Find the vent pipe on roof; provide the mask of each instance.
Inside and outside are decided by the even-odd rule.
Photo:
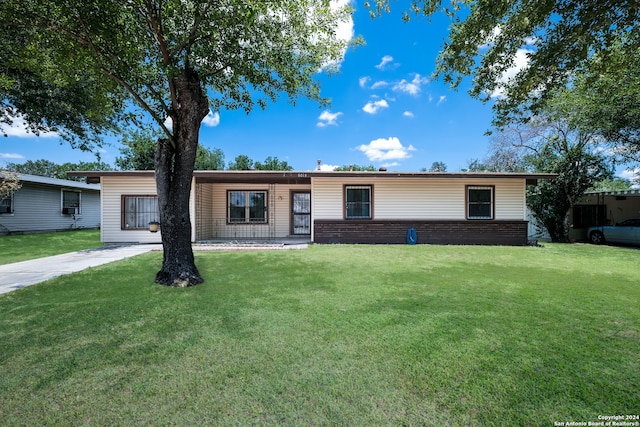
[[[321,160],[319,160],[321,159],[317,160],[317,170],[320,171],[321,169]]]

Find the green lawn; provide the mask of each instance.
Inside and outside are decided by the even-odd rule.
[[[152,284],[162,254],[151,253],[51,281],[0,296],[0,419],[3,425],[269,425],[552,426],[557,422],[596,422],[599,416],[640,413],[640,250],[624,248],[550,244],[545,247],[376,246],[316,245],[301,251],[240,251],[196,253],[205,284],[184,290]]]
[[[55,255],[68,252],[72,252],[80,250],[102,247],[103,245],[100,241],[100,230],[71,230],[61,232],[0,236],[0,265]]]

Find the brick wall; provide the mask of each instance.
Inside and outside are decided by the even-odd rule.
[[[319,243],[402,244],[406,243],[406,234],[409,227],[414,227],[417,231],[417,244],[463,244],[502,245],[519,246],[527,244],[527,221],[422,221],[386,220],[382,221],[348,220],[314,220],[314,242]]]

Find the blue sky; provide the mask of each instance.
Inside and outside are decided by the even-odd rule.
[[[321,108],[315,103],[302,99],[293,107],[284,97],[264,110],[256,110],[248,115],[243,111],[222,111],[214,113],[201,128],[200,143],[208,148],[221,148],[227,163],[242,153],[259,162],[270,156],[286,161],[297,170],[314,170],[319,159],[325,168],[349,164],[383,166],[395,171],[415,171],[430,167],[434,161],[443,161],[451,172],[467,167],[468,160],[485,157],[490,141],[483,133],[490,128],[492,115],[491,106],[474,99],[467,94],[469,79],[456,91],[450,89],[441,81],[431,79],[436,57],[447,35],[448,21],[445,17],[435,17],[430,21],[417,17],[407,24],[402,21],[399,8],[372,21],[367,10],[358,5],[353,24],[353,33],[364,37],[366,45],[348,51],[342,64],[340,74],[332,76],[319,75],[323,96],[333,99],[329,108]],[[0,139],[0,166],[10,162],[21,163],[27,160],[47,159],[57,163],[95,160],[95,155],[72,149],[54,135],[32,136],[10,128],[11,137]],[[111,143],[102,150],[100,159],[113,165],[119,153],[117,139],[110,139]]]

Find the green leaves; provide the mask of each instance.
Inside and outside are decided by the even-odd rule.
[[[189,69],[194,70],[211,99],[211,107],[216,111],[222,107],[250,111],[256,106],[264,107],[283,93],[293,102],[301,95],[325,104],[314,77],[319,71],[341,60],[349,42],[337,37],[336,26],[349,18],[352,11],[349,7],[335,8],[323,0],[285,1],[189,1],[45,0],[37,2],[16,2],[4,4],[0,13],[0,19],[11,24],[0,28],[0,88],[3,101],[2,109],[13,116],[24,115],[33,131],[57,130],[83,148],[89,149],[99,143],[100,135],[131,119],[130,108],[135,104],[162,127],[166,118],[180,106],[174,79]]]

